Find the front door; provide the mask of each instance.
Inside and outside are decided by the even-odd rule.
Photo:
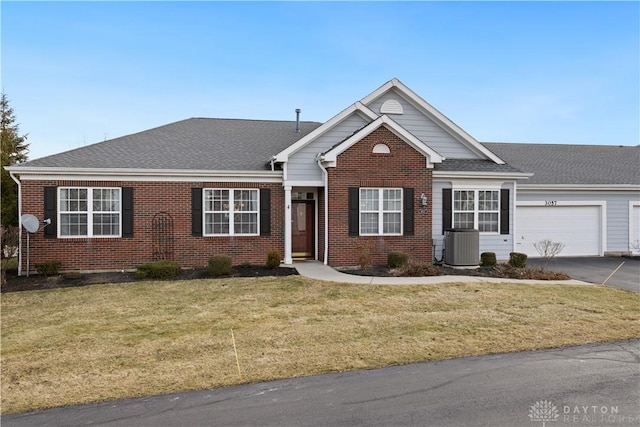
[[[302,201],[292,201],[292,257],[297,258],[314,258],[314,252],[315,228],[314,200],[306,200]]]

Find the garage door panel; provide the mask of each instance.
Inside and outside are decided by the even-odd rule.
[[[566,245],[558,256],[577,256],[600,255],[601,237],[601,229],[600,206],[556,206],[552,207],[536,206],[519,206],[517,210],[517,223],[516,250],[533,257],[540,256],[533,244],[546,239],[556,242],[561,242]]]

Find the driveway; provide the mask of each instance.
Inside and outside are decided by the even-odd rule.
[[[562,257],[552,259],[546,267],[547,269],[552,270],[561,271],[569,275],[571,278],[597,284],[602,284],[607,278],[620,264],[624,262],[621,268],[607,280],[606,285],[617,287],[623,289],[640,292],[640,258],[610,257]],[[538,258],[529,258],[526,265],[533,267],[542,265],[542,260]]]
[[[640,409],[637,404],[640,397],[640,340],[633,340],[548,350],[464,358],[399,366],[381,369],[349,372],[275,381],[224,388],[68,407],[2,417],[2,427],[69,426],[89,425],[106,427],[153,426],[381,426],[503,426],[548,427],[637,426],[640,422]]]

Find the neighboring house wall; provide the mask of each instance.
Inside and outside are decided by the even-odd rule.
[[[390,99],[398,101],[403,109],[403,114],[388,114],[392,119],[445,158],[470,159],[478,159],[480,157],[459,141],[436,124],[394,91],[386,93],[367,106],[377,114],[380,114],[380,108],[384,102]]]
[[[640,194],[636,191],[539,191],[518,188],[518,203],[545,202],[565,202],[575,204],[583,201],[585,205],[592,205],[596,203],[604,203],[606,214],[604,220],[605,227],[604,232],[605,245],[603,249],[604,254],[617,255],[629,253],[630,220],[629,201],[640,200]],[[553,210],[553,205],[548,208]],[[553,240],[553,235],[548,236]]]
[[[369,122],[356,113],[354,113],[334,128],[330,130],[291,155],[287,164],[287,180],[299,182],[304,181],[322,181],[323,177],[322,172],[317,163],[316,157],[318,153],[324,152],[350,136]]]
[[[284,249],[283,240],[284,194],[282,184],[200,182],[194,183],[183,182],[85,181],[39,181],[23,180],[22,185],[23,203],[22,212],[32,214],[41,219],[45,218],[43,202],[45,187],[73,186],[88,187],[133,187],[133,238],[127,238],[44,238],[44,232],[40,231],[30,236],[31,272],[35,263],[53,260],[62,261],[62,270],[110,270],[133,269],[140,264],[154,260],[154,245],[158,245],[152,227],[154,217],[158,214],[168,214],[173,224],[172,231],[168,234],[171,238],[172,259],[185,268],[206,266],[209,257],[216,255],[226,255],[231,257],[234,265],[243,263],[264,264],[268,251],[275,249],[282,254]],[[215,236],[197,237],[192,235],[192,188],[259,188],[270,189],[270,236]],[[23,233],[23,246],[26,254],[26,233]],[[26,256],[22,256],[24,270],[26,267]]]
[[[431,201],[432,169],[427,168],[425,157],[382,126],[338,156],[337,167],[328,168],[329,192],[329,249],[328,264],[332,266],[347,266],[360,265],[360,255],[370,253],[372,264],[383,265],[387,263],[387,254],[392,251],[401,251],[407,253],[412,259],[422,262],[432,262],[431,237],[431,215],[432,209],[430,203],[422,212],[418,197],[423,193]],[[371,236],[349,236],[349,188],[363,188],[412,188],[414,197],[407,201],[414,210],[413,216],[414,226],[413,233],[396,236],[381,235]],[[390,149],[390,154],[372,154],[375,144],[386,144]]]
[[[505,260],[509,259],[509,253],[513,251],[514,210],[514,186],[513,182],[505,182],[500,184],[500,189],[504,189],[509,190],[509,211],[508,234],[492,233],[480,233],[479,238],[479,249],[480,253],[487,252],[494,252],[498,260]],[[444,244],[443,221],[443,189],[452,189],[452,182],[439,180],[434,182],[433,189],[433,233],[434,255],[438,262],[442,260]]]

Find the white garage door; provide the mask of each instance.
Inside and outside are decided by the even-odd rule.
[[[632,205],[631,209],[630,228],[630,244],[632,253],[636,255],[640,255],[640,205]]]
[[[533,244],[546,239],[556,242],[561,242],[565,244],[564,250],[556,256],[597,256],[601,254],[601,238],[602,234],[601,223],[601,206],[517,206],[516,251],[524,253],[532,257],[539,257],[540,255]]]

